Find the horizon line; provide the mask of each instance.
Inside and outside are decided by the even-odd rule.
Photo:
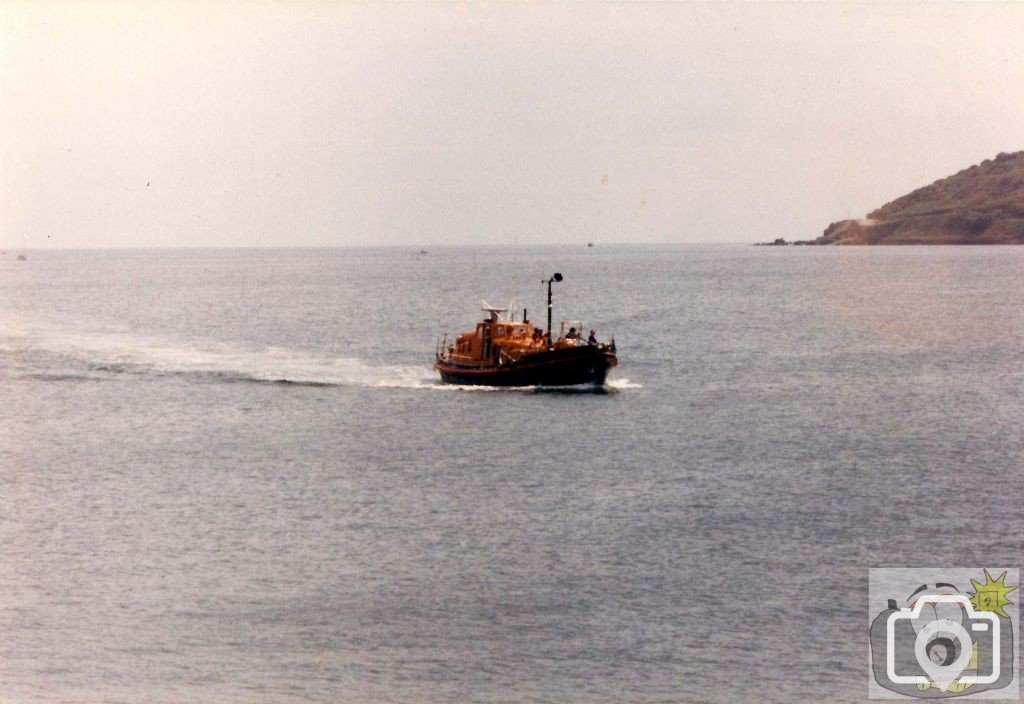
[[[427,243],[399,244],[353,244],[297,245],[143,245],[134,246],[118,245],[83,247],[42,246],[28,247],[5,246],[0,248],[0,254],[10,252],[49,251],[127,251],[154,250],[221,250],[244,249],[275,250],[352,249],[424,249],[428,247],[447,249],[462,248],[502,249],[555,248],[574,248],[591,249],[601,247],[645,246],[650,247],[752,245],[754,241],[738,241],[642,242],[609,242],[595,243],[591,246],[584,244],[558,244],[546,243],[524,244],[472,244],[454,243],[432,244]]]

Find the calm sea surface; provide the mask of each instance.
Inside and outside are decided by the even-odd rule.
[[[861,702],[867,694],[868,567],[1022,565],[1024,549],[1024,247],[774,248],[692,246],[672,248],[390,249],[31,252],[23,263],[10,250],[0,257],[0,702]],[[606,394],[471,390],[440,386],[430,365],[436,337],[473,324],[482,298],[544,314],[541,278],[557,270],[556,317],[579,318],[619,344],[621,362]]]

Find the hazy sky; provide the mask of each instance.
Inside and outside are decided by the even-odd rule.
[[[1024,149],[1024,4],[388,4],[253,2],[0,2],[0,247],[39,247],[576,243],[589,242],[735,242],[816,237],[830,221],[858,216],[904,193],[1003,151]]]

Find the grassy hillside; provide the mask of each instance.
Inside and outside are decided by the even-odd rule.
[[[1024,244],[1024,151],[1013,153],[1004,153],[898,198],[870,213],[866,220],[848,220],[831,224],[819,238],[806,244]]]

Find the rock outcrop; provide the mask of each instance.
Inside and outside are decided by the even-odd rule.
[[[1001,153],[993,159],[984,161],[895,200],[870,213],[863,220],[846,220],[832,223],[818,239],[794,243],[819,245],[904,244],[1024,244],[1024,151],[1013,153]]]

